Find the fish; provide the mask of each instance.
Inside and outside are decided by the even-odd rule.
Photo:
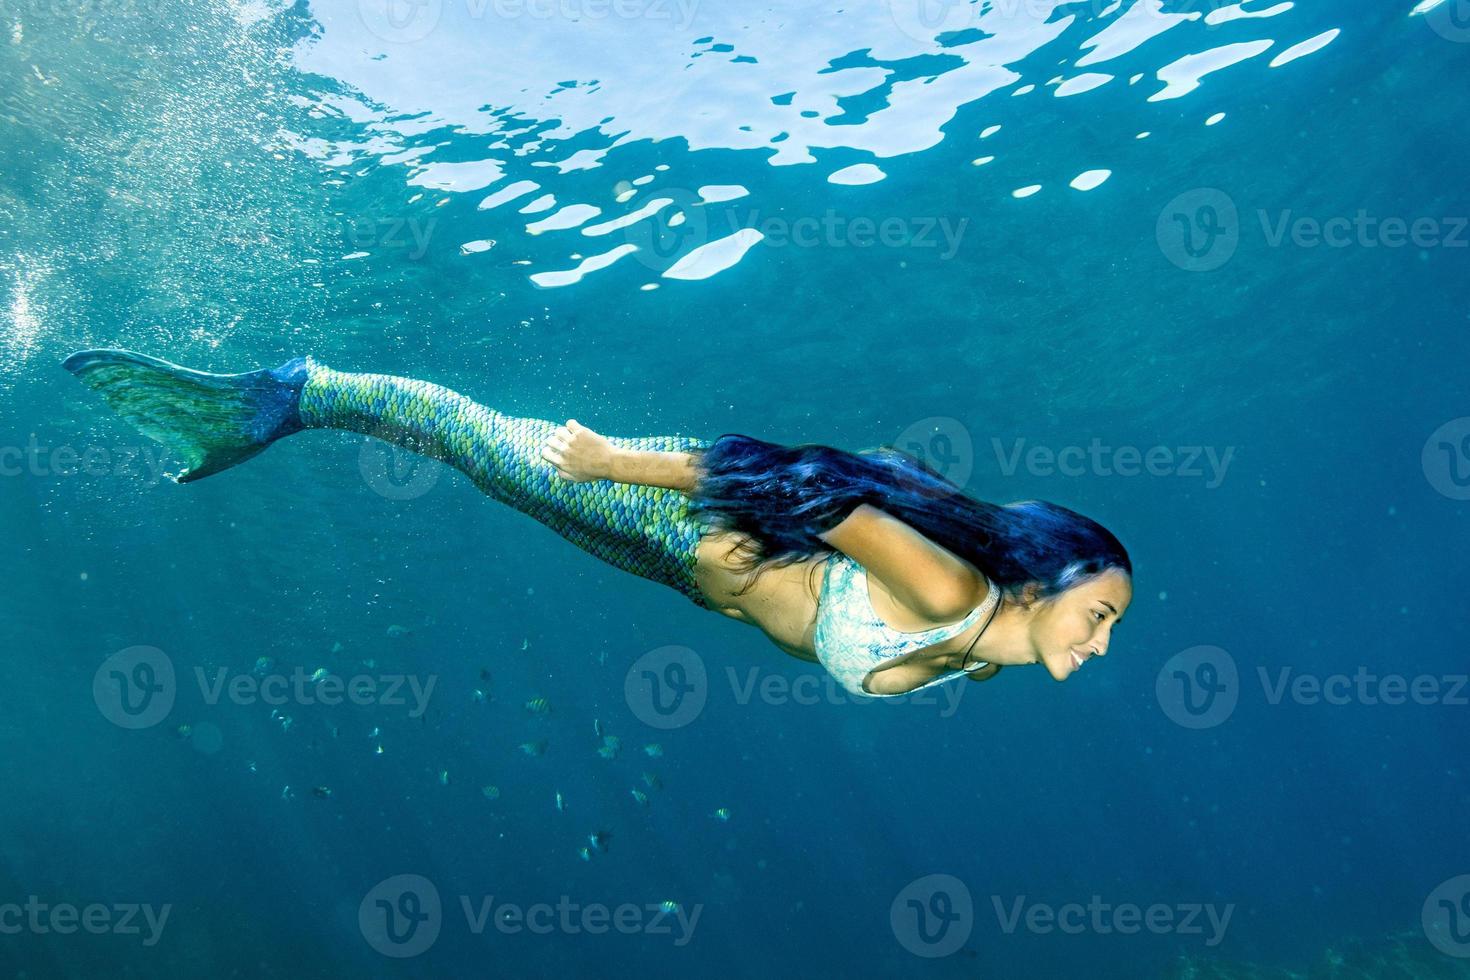
[[[314,786],[312,792],[314,796],[325,799],[333,797],[333,790],[328,786],[324,785]]]
[[[539,757],[544,754],[548,743],[546,739],[538,739],[522,743],[519,747],[525,754],[535,757]]]
[[[446,769],[440,771],[438,777],[440,784],[445,786],[449,785],[451,781],[449,771]]]
[[[722,807],[713,812],[712,816],[721,821],[728,821],[732,815],[729,809]]]
[[[611,836],[610,832],[602,831],[597,831],[589,834],[588,839],[589,843],[593,849],[606,853]]]
[[[555,804],[557,811],[561,812],[565,810],[564,799],[563,795],[560,791],[555,794]]]
[[[648,795],[636,788],[632,788],[630,792],[635,801],[640,805],[646,806],[648,802]]]
[[[481,790],[483,796],[488,800],[497,800],[500,796],[500,791],[497,785],[484,785]]]
[[[647,756],[654,758],[662,757],[663,753],[663,749],[660,743],[651,743],[644,746],[644,751]]]
[[[549,702],[543,697],[537,697],[525,702],[524,706],[527,711],[533,714],[547,714],[550,710]]]
[[[386,636],[395,638],[410,635],[413,633],[412,629],[396,624],[392,624],[387,627],[386,632]]]
[[[589,848],[585,846],[579,849],[579,856],[582,861],[590,861],[591,855]]]
[[[643,782],[651,789],[657,790],[662,788],[661,778],[656,774],[645,772],[642,775]]]
[[[314,684],[319,683],[329,675],[329,671],[324,667],[319,668],[311,675],[310,682]]]
[[[482,689],[474,689],[472,692],[472,700],[476,703],[485,703],[487,699],[487,693]]]
[[[275,663],[274,659],[268,656],[261,656],[256,660],[252,673],[258,676],[269,673]]]

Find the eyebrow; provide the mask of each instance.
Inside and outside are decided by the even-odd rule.
[[[1111,610],[1115,616],[1115,624],[1122,623],[1122,617],[1118,615],[1118,611],[1111,603],[1104,599],[1099,599],[1100,602]]]

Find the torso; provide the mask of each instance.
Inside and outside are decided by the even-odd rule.
[[[758,627],[776,646],[792,656],[817,663],[814,638],[824,563],[833,552],[820,553],[780,568],[771,568],[761,573],[747,592],[737,595],[750,576],[731,567],[741,561],[744,536],[736,532],[706,533],[697,549],[696,580],[711,610]],[[906,632],[920,631],[945,624],[924,620],[896,601],[876,577],[868,576],[869,596],[874,611],[892,628]],[[959,649],[954,641],[946,641],[910,652],[870,675],[869,688],[876,693],[900,693],[896,691],[884,691],[880,678],[892,666],[917,660],[933,660],[936,670],[957,665]],[[995,673],[992,667],[974,672],[980,681]]]

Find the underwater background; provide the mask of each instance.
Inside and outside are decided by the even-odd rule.
[[[1466,530],[1470,512],[1470,196],[1466,176],[1470,11],[1461,0],[1219,3],[1148,0],[713,4],[707,0],[63,0],[0,0],[0,631],[6,690],[0,720],[0,975],[18,977],[718,975],[831,977],[1470,976]],[[1062,686],[1037,669],[880,703],[859,701],[749,628],[600,563],[442,467],[347,433],[303,433],[228,474],[182,487],[165,478],[170,462],[59,367],[86,347],[127,347],[208,371],[244,371],[308,354],[335,368],[430,379],[507,413],[582,422],[609,435],[746,433],[785,443],[906,447],[984,500],[1049,499],[1100,520],[1131,550],[1136,597],[1106,657]],[[694,699],[669,715],[643,682],[675,650]]]

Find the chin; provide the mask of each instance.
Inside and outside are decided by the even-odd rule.
[[[1064,654],[1056,657],[1042,657],[1042,664],[1054,680],[1058,682],[1066,682],[1076,671],[1069,654]]]

